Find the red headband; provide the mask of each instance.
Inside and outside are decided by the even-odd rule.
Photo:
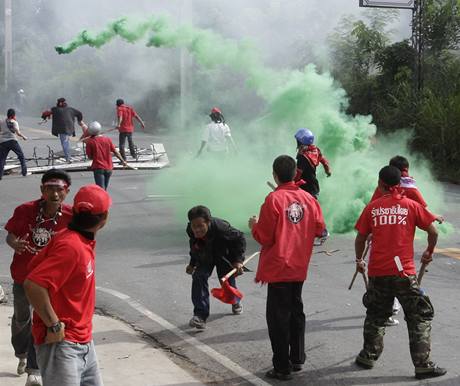
[[[67,188],[68,186],[67,182],[61,179],[51,179],[43,183],[43,186],[59,186],[57,187]]]

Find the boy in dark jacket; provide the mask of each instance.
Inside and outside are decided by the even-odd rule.
[[[190,261],[185,273],[192,275],[192,288],[191,295],[194,308],[194,315],[189,323],[191,327],[195,327],[199,329],[204,329],[209,315],[209,291],[208,280],[215,266],[220,279],[233,268],[237,268],[237,274],[243,273],[243,264],[246,245],[246,241],[243,233],[230,225],[227,221],[211,216],[210,210],[206,207],[199,205],[190,209],[188,213],[188,223],[186,231],[190,239]],[[239,300],[232,307],[233,314],[241,314],[242,306]],[[228,280],[231,286],[236,288],[235,277],[233,276]]]

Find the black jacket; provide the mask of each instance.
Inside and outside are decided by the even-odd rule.
[[[191,229],[190,223],[188,223],[186,231],[190,238],[189,242],[190,246],[190,265],[196,266],[199,265],[214,265],[219,264],[221,259],[225,258],[231,263],[244,261],[244,255],[246,248],[246,240],[244,234],[240,231],[232,226],[225,220],[213,217],[210,224],[208,231],[204,240],[195,238]]]
[[[302,171],[301,177],[306,183],[300,186],[300,188],[306,191],[315,197],[319,196],[320,189],[318,181],[316,175],[316,168],[310,164],[310,163],[302,154],[297,154],[297,168]]]
[[[78,122],[82,122],[82,113],[78,110],[71,107],[65,106],[67,107],[55,107],[51,108],[52,116],[52,134],[56,136],[62,134],[73,135],[75,131],[74,124],[76,118]]]

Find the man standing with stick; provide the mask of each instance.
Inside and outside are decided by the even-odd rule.
[[[369,286],[362,302],[367,309],[364,325],[364,346],[355,361],[358,366],[367,369],[371,369],[383,351],[383,339],[386,321],[392,315],[393,301],[397,297],[404,311],[407,324],[412,361],[415,367],[415,378],[420,379],[436,377],[446,374],[446,370],[438,366],[430,360],[431,342],[431,324],[434,314],[434,310],[429,298],[420,289],[416,274],[413,243],[416,226],[428,233],[428,245],[420,260],[425,265],[430,263],[437,240],[437,231],[433,223],[436,217],[418,203],[399,194],[397,189],[401,175],[400,170],[393,166],[386,166],[380,170],[378,186],[384,196],[369,203],[363,211],[356,225],[357,233],[355,244],[357,270],[364,273],[365,263],[362,258],[367,236],[372,233],[372,246],[368,266]]]
[[[266,377],[282,380],[292,379],[291,371],[300,371],[306,359],[304,338],[305,332],[305,315],[303,311],[302,288],[307,276],[307,271],[313,248],[314,238],[320,236],[325,228],[322,212],[318,201],[310,194],[298,187],[294,182],[296,171],[296,161],[287,155],[281,155],[273,161],[273,176],[278,188],[267,196],[260,210],[259,218],[251,217],[248,224],[254,238],[262,246],[255,281],[268,284],[266,312],[267,323],[273,354],[272,360],[274,368],[266,373]]]

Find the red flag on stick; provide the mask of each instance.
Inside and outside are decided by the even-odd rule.
[[[230,304],[235,304],[239,300],[243,298],[243,293],[236,288],[232,287],[227,280],[221,282],[221,288],[215,288],[211,289],[212,295],[217,299],[225,303]]]
[[[225,303],[230,304],[235,304],[244,297],[243,293],[236,288],[232,287],[228,281],[231,276],[236,273],[237,269],[235,268],[229,272],[222,278],[220,280],[221,284],[221,288],[215,288],[211,289],[211,294],[217,299]],[[259,251],[253,254],[243,262],[243,265],[247,264],[252,258],[259,254]]]

